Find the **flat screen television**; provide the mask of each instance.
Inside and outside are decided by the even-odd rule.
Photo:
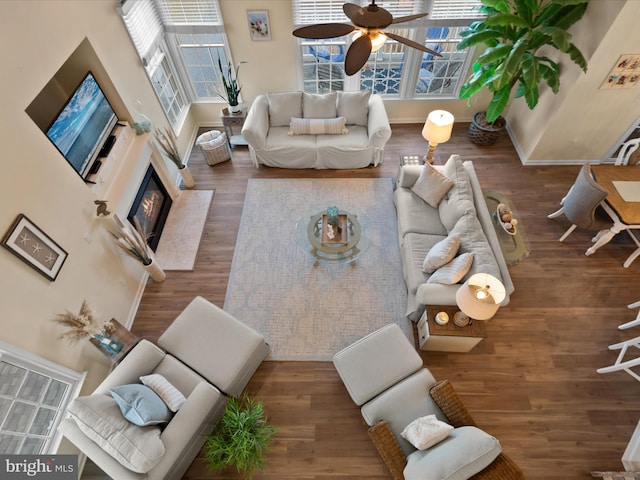
[[[118,120],[114,111],[91,72],[89,72],[84,78],[58,115],[54,119],[46,134],[64,157],[84,180],[92,172],[98,156],[105,154],[105,150],[111,146],[115,138],[110,135]]]

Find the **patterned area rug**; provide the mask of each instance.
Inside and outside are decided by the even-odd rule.
[[[412,326],[404,315],[406,306],[406,290],[403,280],[397,234],[395,208],[392,202],[393,182],[390,178],[380,179],[303,179],[249,180],[224,306],[226,311],[264,334],[271,347],[270,360],[313,360],[330,361],[336,352],[367,334],[391,322],[398,323],[413,343]],[[362,241],[366,248],[353,265],[346,263],[320,263],[317,267],[309,253],[310,247],[296,226],[299,221],[306,225],[308,218],[332,205],[350,211],[365,211],[367,220],[363,222]]]

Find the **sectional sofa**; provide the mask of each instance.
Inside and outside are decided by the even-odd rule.
[[[443,166],[432,166],[404,165],[400,169],[394,194],[394,202],[397,210],[398,230],[404,279],[408,290],[407,317],[415,322],[419,320],[427,304],[438,305],[456,305],[455,295],[461,283],[475,273],[489,273],[502,281],[507,294],[501,305],[506,305],[514,288],[481,188],[471,161],[464,161],[457,155],[452,155]],[[452,256],[450,247],[457,236],[459,243]],[[459,279],[461,269],[466,267],[471,256],[470,266]]]

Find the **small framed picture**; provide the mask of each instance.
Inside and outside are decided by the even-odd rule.
[[[47,278],[54,282],[67,256],[67,252],[65,251],[23,214],[20,214],[6,234],[2,241],[2,245],[15,255]]]
[[[256,41],[271,41],[271,32],[268,15],[268,11],[264,10],[248,10],[247,14],[249,25],[251,40]]]
[[[600,87],[600,89],[620,89],[633,88],[636,84],[640,83],[640,53],[638,54],[624,54],[619,57],[604,81]]]

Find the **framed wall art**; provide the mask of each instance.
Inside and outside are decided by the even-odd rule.
[[[640,53],[638,54],[624,54],[620,56],[607,76],[600,88],[603,89],[625,89],[634,87],[640,81]]]
[[[9,229],[2,241],[2,245],[19,258],[50,280],[54,281],[61,269],[67,257],[67,252],[64,250],[30,220],[24,214],[20,214]]]
[[[247,12],[251,41],[267,41],[271,40],[271,30],[268,15],[268,11],[264,10],[249,10]]]

